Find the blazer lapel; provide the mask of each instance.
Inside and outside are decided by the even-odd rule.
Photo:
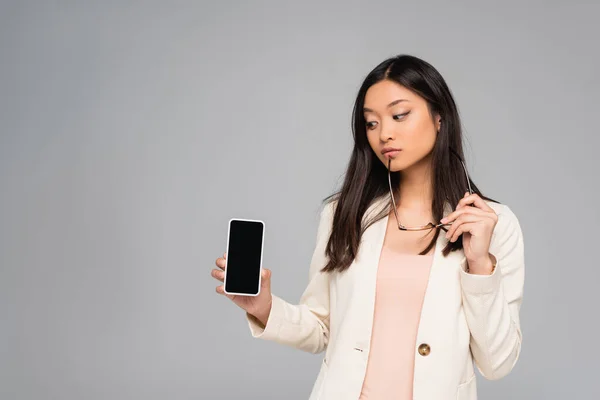
[[[357,295],[354,297],[361,300],[355,305],[360,312],[357,314],[356,335],[357,335],[356,350],[362,351],[370,345],[370,341],[372,330],[375,301],[376,283],[378,266],[386,231],[389,215],[386,216],[373,224],[364,232],[361,241],[361,245],[351,272],[356,283],[354,287]],[[365,216],[376,215],[387,202],[386,199],[382,198],[371,205],[366,211]]]
[[[359,253],[355,264],[358,282],[356,288],[360,293],[360,308],[362,314],[359,319],[357,333],[360,340],[356,343],[361,349],[369,346],[372,330],[376,291],[377,273],[389,218],[389,214],[372,225],[365,231],[362,242],[364,246]],[[418,340],[428,331],[435,330],[435,326],[430,326],[432,321],[428,316],[435,313],[436,305],[435,293],[441,290],[445,283],[447,274],[453,273],[452,264],[464,262],[464,256],[462,251],[452,252],[446,257],[441,252],[448,242],[445,236],[445,232],[441,231],[436,241],[430,273],[424,299],[418,331]],[[367,214],[378,213],[384,205],[389,202],[385,199],[380,199],[367,209]],[[444,215],[448,215],[451,211],[450,206],[445,206]]]

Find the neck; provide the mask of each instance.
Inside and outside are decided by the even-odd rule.
[[[400,171],[400,201],[398,205],[399,209],[414,210],[419,210],[421,211],[430,210],[433,199],[431,164],[428,156],[420,162],[404,170]]]

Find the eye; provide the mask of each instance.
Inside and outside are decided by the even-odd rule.
[[[370,130],[374,128],[377,123],[373,121],[367,121],[365,125],[366,125],[366,128]]]
[[[377,124],[377,122],[373,121],[367,121],[365,124],[366,128],[370,130],[372,130]],[[410,111],[408,111],[408,112],[400,114],[393,115],[393,118],[398,121],[409,114],[410,114]]]
[[[394,119],[398,120],[400,118],[395,118],[398,117],[402,117],[407,116],[410,112],[410,111],[402,114],[398,114],[393,116]]]

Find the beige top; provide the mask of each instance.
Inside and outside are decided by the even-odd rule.
[[[359,400],[413,400],[414,359],[416,352],[416,338],[424,296],[429,276],[433,255],[415,255],[402,253],[383,247],[381,253],[377,275],[375,307],[370,349],[365,378]]]

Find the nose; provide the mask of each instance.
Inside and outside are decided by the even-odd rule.
[[[387,142],[387,141],[395,139],[396,134],[394,131],[393,125],[390,123],[384,123],[384,121],[381,121],[380,126],[380,140],[383,142]]]

